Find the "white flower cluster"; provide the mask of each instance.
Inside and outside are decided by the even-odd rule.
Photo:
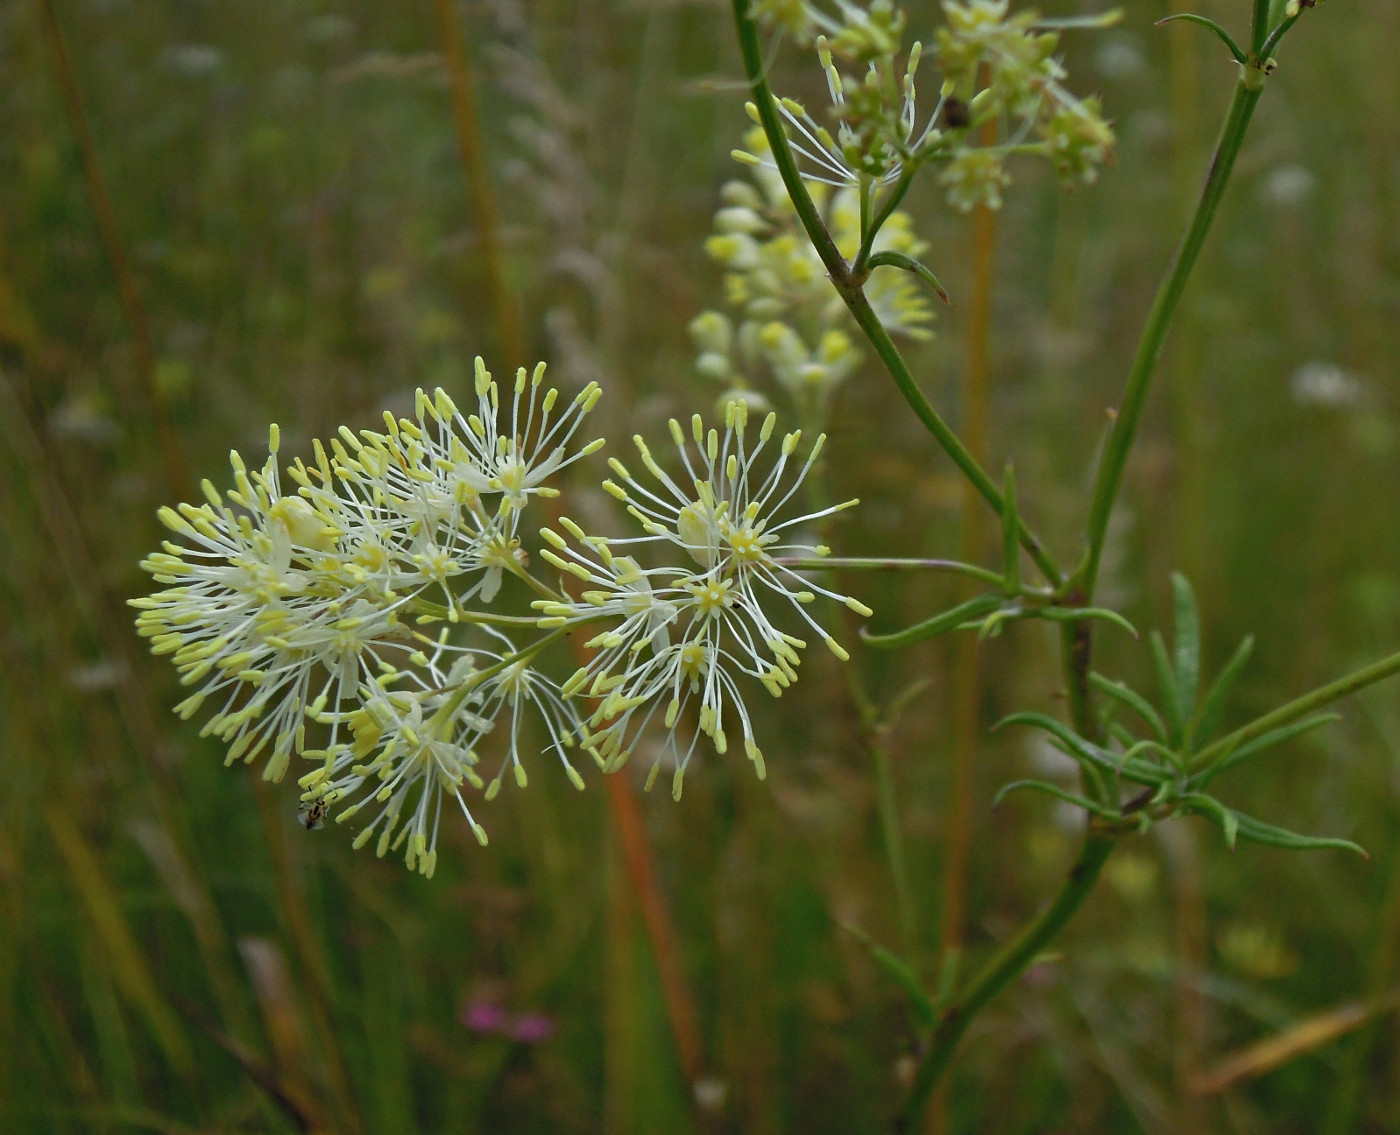
[[[567,517],[559,521],[574,543],[549,528],[542,533],[554,547],[543,558],[586,584],[581,603],[536,602],[546,626],[563,627],[605,614],[622,620],[586,643],[596,654],[563,685],[564,693],[585,692],[599,700],[588,726],[609,772],[625,763],[645,725],[660,711],[668,734],[650,772],[650,784],[667,757],[674,765],[672,793],[679,798],[684,771],[701,733],[710,736],[718,753],[727,751],[726,706],[739,718],[745,752],[762,778],[765,768],[737,677],[755,677],[775,698],[796,680],[803,640],[779,628],[764,610],[775,598],[788,603],[843,661],[847,652],[803,609],[821,594],[867,616],[867,606],[811,582],[781,561],[818,559],[828,549],[803,542],[801,528],[855,504],[854,500],[782,521],[776,517],[797,492],[821,450],[825,436],[818,436],[793,479],[785,476],[800,443],[800,430],[783,436],[772,468],[760,474],[755,463],[773,438],[776,415],[766,416],[750,449],[745,403],[727,403],[724,436],[694,415],[689,435],[675,419],[669,425],[687,476],[673,479],[658,463],[641,437],[633,438],[654,487],[639,482],[618,459],[609,460],[614,476],[603,487],[626,506],[645,534],[619,540],[587,535]],[[684,744],[677,737],[676,722],[694,701],[699,727]],[[650,545],[660,566],[645,567],[633,556],[615,551]]]
[[[594,559],[559,557],[565,542],[549,529],[545,560],[591,581],[580,600],[531,574],[521,540],[521,516],[536,498],[558,495],[546,479],[604,443],[575,444],[581,425],[601,394],[594,383],[565,403],[543,383],[543,363],[504,391],[477,359],[474,413],[462,414],[445,392],[418,393],[414,418],[386,417],[383,431],[342,431],[328,446],[315,442],[312,462],[279,467],[279,430],[272,426],[268,460],[253,472],[233,453],[234,488],[222,494],[205,481],[205,503],[161,509],[160,518],[176,537],[142,563],[162,589],[132,602],[154,653],[170,655],[191,694],[175,708],[184,719],[213,704],[202,732],[228,744],[228,762],[266,757],[264,777],[280,781],[295,755],[316,763],[299,781],[307,810],[344,822],[367,810],[355,847],[374,841],[378,855],[402,848],[408,867],[432,875],[444,795],[455,799],[480,842],[487,838],[466,804],[469,792],[493,799],[508,771],[519,786],[528,782],[522,750],[545,739],[576,788],[584,783],[570,756],[580,750],[608,769],[619,767],[662,701],[669,749],[693,693],[701,728],[724,752],[726,714],[737,714],[751,756],[759,760],[738,680],[750,674],[776,692],[794,679],[800,641],[770,623],[759,602],[774,594],[802,604],[816,592],[773,557],[822,553],[781,535],[799,521],[776,522],[819,447],[789,486],[783,478],[799,439],[790,434],[773,469],[760,479],[752,463],[773,432],[770,418],[751,452],[745,448],[743,414],[732,415],[722,448],[713,432],[697,464],[684,454],[688,488],[683,490],[646,456],[670,497],[606,482],[648,526],[645,538],[689,565],[643,568],[567,521],[561,522]],[[561,688],[539,665],[545,649],[576,623],[619,619],[591,642],[600,653]],[[494,611],[505,576],[515,576],[541,597],[539,615]],[[480,771],[483,754],[500,756],[488,780]]]

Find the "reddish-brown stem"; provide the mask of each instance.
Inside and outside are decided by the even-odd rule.
[[[975,635],[963,634],[955,639],[953,749],[949,791],[947,837],[942,899],[941,946],[944,970],[956,965],[962,949],[966,919],[967,871],[971,844],[975,761],[980,740],[981,684],[979,670],[979,643]],[[973,213],[972,256],[973,275],[968,315],[966,368],[962,389],[963,418],[960,433],[969,452],[979,464],[986,465],[991,305],[997,214],[982,204]],[[977,489],[964,481],[961,508],[960,558],[968,562],[981,561],[985,539],[985,513]],[[930,1111],[929,1131],[946,1131],[945,1092],[935,1094]],[[995,126],[990,122],[983,132],[984,145],[995,143]],[[974,592],[965,584],[962,598],[971,598]]]
[[[496,321],[498,346],[509,368],[528,365],[521,318],[515,296],[507,283],[497,210],[479,130],[479,118],[471,60],[462,45],[455,0],[434,0],[450,83],[452,106],[460,157],[467,182],[480,256],[485,269]]]
[[[636,896],[656,964],[676,1052],[688,1085],[694,1086],[703,1069],[703,1058],[696,1013],[680,960],[677,937],[657,881],[650,849],[631,781],[624,774],[604,777],[609,806],[617,826],[628,876]]]
[[[693,1087],[702,1074],[704,1060],[696,1010],[680,960],[678,938],[658,882],[650,846],[631,782],[627,776],[617,773],[603,777],[608,804],[616,826],[627,875],[636,897],[662,989],[675,1051],[687,1084]],[[589,661],[592,654],[577,635],[571,641],[576,659],[582,665]]]

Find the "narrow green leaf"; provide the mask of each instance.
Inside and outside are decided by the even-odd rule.
[[[881,649],[898,649],[936,636],[958,628],[965,622],[978,619],[999,607],[1003,599],[999,595],[987,594],[970,600],[902,631],[881,635],[869,634],[862,630],[861,637],[870,646]]]
[[[995,732],[1008,725],[1024,725],[1044,730],[1061,741],[1067,753],[1076,759],[1107,771],[1113,771],[1113,764],[1091,744],[1072,731],[1067,725],[1048,715],[1035,712],[1023,711],[1009,715],[998,722],[991,728]]]
[[[977,629],[977,643],[981,643],[990,637],[998,637],[1005,622],[1012,616],[1010,612],[1000,609],[993,612],[979,623],[966,624],[958,629]]]
[[[1145,698],[1122,682],[1115,682],[1096,672],[1092,672],[1089,679],[1092,686],[1100,692],[1133,710],[1151,727],[1161,742],[1166,743],[1168,739],[1167,729],[1160,716]]]
[[[1024,779],[1011,782],[1003,786],[994,797],[992,808],[997,807],[1010,792],[1020,789],[1027,789],[1038,791],[1074,805],[1102,819],[1116,822],[1123,817],[1115,810],[1109,809],[1088,799],[1048,782],[1031,779]]]
[[[1019,594],[1021,586],[1020,566],[1019,521],[1013,464],[1008,461],[1005,468],[1003,492],[1004,505],[1002,515],[1004,534],[1004,572],[1007,594],[1014,596]]]
[[[1238,748],[1225,754],[1217,761],[1192,780],[1202,788],[1218,776],[1232,769],[1243,761],[1263,751],[1291,740],[1321,726],[1341,720],[1341,714],[1324,713],[1311,716],[1269,732]]]
[[[1120,723],[1115,721],[1106,721],[1105,726],[1108,737],[1122,746],[1125,750],[1130,749],[1138,740],[1134,734]]]
[[[881,970],[905,991],[909,998],[919,1022],[925,1029],[931,1030],[937,1025],[937,1011],[934,1004],[922,987],[913,968],[886,948],[877,943],[858,927],[848,922],[839,922],[840,927],[863,945]]]
[[[1044,730],[1052,735],[1066,754],[1086,767],[1145,786],[1154,787],[1172,779],[1172,775],[1165,772],[1157,766],[1108,752],[1092,744],[1076,734],[1066,725],[1052,717],[1041,713],[1022,712],[1008,716],[994,726],[994,730],[1010,724],[1026,725]]]
[[[1162,758],[1174,769],[1179,773],[1185,770],[1187,762],[1184,755],[1156,741],[1149,739],[1137,741],[1124,755],[1123,760],[1125,764],[1130,763],[1140,752],[1150,752],[1155,753]]]
[[[1153,631],[1150,637],[1151,650],[1168,726],[1168,743],[1172,745],[1180,744],[1184,731],[1184,723],[1181,711],[1177,683],[1164,640],[1159,631]]]
[[[1186,21],[1207,28],[1223,42],[1237,63],[1242,66],[1246,64],[1247,60],[1246,54],[1222,26],[1207,17],[1188,13],[1177,13],[1157,21],[1157,27],[1178,20]]]
[[[882,250],[869,257],[867,264],[871,269],[882,266],[897,267],[913,273],[925,281],[945,304],[953,306],[950,296],[930,269],[921,262],[903,253],[892,250]]]
[[[1108,621],[1127,631],[1135,639],[1139,637],[1137,631],[1129,621],[1118,613],[1110,609],[1094,607],[1088,608],[1067,608],[1047,607],[1033,613],[1048,620],[1058,622],[1071,622],[1086,619],[1098,619]]]
[[[1201,815],[1209,819],[1222,829],[1227,847],[1233,852],[1240,824],[1237,814],[1212,797],[1197,792],[1183,798],[1183,803],[1188,811]]]
[[[1194,715],[1199,688],[1201,639],[1198,607],[1189,581],[1179,573],[1172,573],[1175,614],[1174,652],[1178,702],[1184,740],[1186,725]]]
[[[1193,749],[1200,743],[1208,741],[1218,726],[1224,704],[1231,688],[1251,656],[1254,642],[1253,636],[1247,636],[1240,644],[1235,653],[1218,675],[1189,728],[1188,747]]]
[[[1359,845],[1346,839],[1307,836],[1268,824],[1240,813],[1234,813],[1238,826],[1238,837],[1258,843],[1293,850],[1339,849],[1354,851],[1369,861],[1370,855]]]

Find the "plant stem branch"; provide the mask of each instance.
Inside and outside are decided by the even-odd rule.
[[[1005,585],[1004,577],[995,572],[958,561],[928,558],[870,557],[824,557],[812,558],[775,556],[775,562],[781,566],[802,570],[846,569],[884,571],[943,571],[967,575],[997,587]]]
[[[837,289],[907,402],[925,427],[1000,518],[1005,506],[1000,490],[952,430],[931,405],[917,384],[905,361],[873,310],[860,286],[837,282]],[[1038,539],[1023,522],[1019,524],[1021,543],[1047,580],[1056,587],[1063,582],[1063,575],[1048,556]]]
[[[929,1045],[919,1063],[912,1086],[896,1122],[896,1131],[911,1132],[922,1114],[926,1102],[949,1065],[958,1042],[977,1013],[1029,966],[1036,956],[1048,945],[1077,911],[1091,891],[1116,841],[1111,837],[1089,833],[1078,858],[1051,904],[985,965],[969,985],[943,1013]]]
[[[801,223],[833,282],[846,281],[850,268],[835,244],[805,186],[782,124],[780,113],[769,84],[757,27],[749,12],[751,0],[732,0],[736,28],[745,69],[755,104],[778,171]]]
[[[1116,417],[1096,478],[1087,529],[1085,558],[1071,582],[1070,602],[1091,605],[1109,519],[1170,323],[1215,216],[1261,92],[1259,85],[1241,82],[1236,89],[1196,211],[1152,307],[1130,372],[1123,405]],[[1051,905],[988,965],[948,1009],[920,1064],[899,1120],[904,1130],[921,1115],[928,1099],[950,1063],[957,1043],[976,1012],[1027,967],[1037,952],[1061,930],[1089,894],[1113,846],[1112,838],[1089,832],[1074,868]],[[1088,624],[1080,621],[1063,627],[1062,647],[1071,719],[1077,732],[1091,738],[1095,733],[1087,679],[1093,644]],[[1400,670],[1399,655],[1393,669]]]
[[[1192,770],[1202,768],[1271,731],[1298,720],[1340,699],[1400,672],[1400,651],[1299,697],[1264,715],[1206,747],[1194,756],[1191,763]]]
[[[1301,9],[1299,14],[1287,18],[1270,34],[1260,50],[1259,55],[1261,60],[1266,62],[1282,38],[1301,17]]]
[[[1251,49],[1257,55],[1261,53],[1268,36],[1268,24],[1271,0],[1254,0],[1251,28]]]
[[[872,223],[863,230],[863,239],[852,269],[853,273],[858,276],[866,270],[878,234],[903,199],[912,183],[917,168],[910,164],[906,164],[895,184],[887,195]]]
[[[778,171],[800,221],[837,290],[919,420],[1000,517],[1005,507],[1001,492],[920,390],[900,353],[868,302],[862,289],[863,280],[849,266],[837,248],[805,186],[787,138],[766,74],[757,27],[749,13],[749,0],[732,0],[736,29],[751,92]],[[1035,536],[1023,523],[1019,524],[1022,545],[1052,585],[1058,586],[1064,579]]]
[[[1210,229],[1262,90],[1250,88],[1243,80],[1237,86],[1211,162],[1208,176],[1192,220],[1154,301],[1130,371],[1124,395],[1097,472],[1087,525],[1085,561],[1075,574],[1086,604],[1092,602],[1110,517],[1163,346],[1182,293]]]

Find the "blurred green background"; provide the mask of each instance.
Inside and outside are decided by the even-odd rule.
[[[546,774],[483,811],[490,847],[452,827],[431,882],[351,849],[344,830],[302,831],[293,783],[269,787],[173,717],[173,669],[146,656],[122,602],[147,587],[136,562],[161,539],[154,508],[224,475],[231,445],[258,461],[274,419],[290,456],[342,424],[367,428],[422,386],[463,390],[476,352],[499,371],[543,356],[566,389],[597,377],[607,392],[598,414],[613,442],[712,404],[717,391],[693,376],[686,322],[723,295],[701,246],[746,121],[726,3],[476,0],[455,9],[488,184],[461,160],[439,9],[429,3],[8,0],[0,19],[0,1129],[16,1132],[847,1132],[884,1130],[907,1073],[915,1024],[901,995],[838,923],[854,923],[934,977],[949,811],[953,642],[854,662],[882,702],[919,683],[883,739],[912,887],[912,919],[899,916],[869,751],[838,666],[813,652],[798,687],[757,711],[770,779],[758,784],[743,761],[702,758],[680,803],[599,784],[581,795]],[[1327,3],[1290,36],[1173,335],[1113,530],[1105,595],[1141,627],[1165,623],[1171,569],[1195,580],[1214,666],[1249,632],[1259,643],[1227,725],[1400,646],[1400,438],[1394,389],[1400,342],[1400,5]],[[934,1124],[949,1132],[1382,1132],[1400,1130],[1400,1049],[1391,999],[1400,981],[1400,706],[1390,685],[1346,703],[1344,719],[1227,781],[1229,802],[1280,825],[1362,841],[1373,859],[1223,847],[1214,830],[1189,820],[1125,843],[1061,946],[975,1024]],[[989,463],[1015,456],[1023,508],[1063,561],[1076,553],[1094,452],[1234,81],[1234,66],[1200,29],[1152,27],[1168,4],[1133,0],[1118,29],[1066,39],[1072,89],[1100,93],[1121,137],[1117,163],[1096,186],[1064,194],[1042,168],[1023,166],[996,228]],[[869,364],[838,396],[828,473],[865,502],[832,539],[847,554],[952,555],[959,543],[960,486],[890,387]],[[1047,765],[1045,750],[1009,730],[977,748],[966,949],[982,957],[1053,891],[1077,844],[1073,819],[1030,796],[989,810],[997,785]],[[932,266],[958,302],[910,359],[935,404],[959,420],[973,229],[926,184],[910,200]],[[979,650],[981,724],[1015,708],[1057,710],[1056,642],[1047,627],[1022,624]],[[947,581],[845,578],[890,630],[955,598]],[[1113,630],[1100,635],[1099,669],[1146,685],[1145,651]],[[774,64],[778,90],[819,98],[820,73],[789,47]],[[618,824],[639,815],[655,891],[637,890]],[[1226,1077],[1233,1054],[1277,1034],[1297,1051]],[[658,894],[673,938],[663,981],[642,916]],[[1246,0],[1201,0],[1201,11],[1243,30]],[[692,1010],[688,1055],[672,1039],[677,999]],[[575,515],[605,508],[597,488],[577,477]],[[486,233],[471,189],[488,188],[498,222]],[[914,4],[910,29],[927,39],[935,6]],[[504,293],[521,316],[517,334],[492,298]]]

